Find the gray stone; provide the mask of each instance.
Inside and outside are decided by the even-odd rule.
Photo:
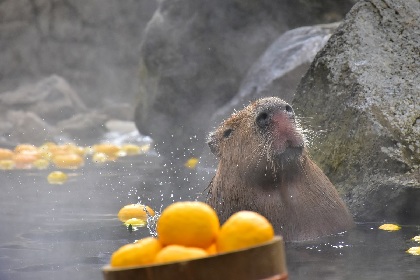
[[[123,134],[129,134],[127,133],[137,132],[137,129],[134,122],[130,121],[125,121],[109,119],[105,124],[106,129],[110,132],[115,132]]]
[[[141,50],[140,75],[141,86],[135,118],[136,124],[142,134],[150,135],[157,142],[159,151],[166,155],[172,154],[176,157],[188,156],[200,154],[201,144],[205,138],[211,115],[221,106],[228,102],[237,92],[240,82],[252,64],[270,44],[284,32],[294,27],[338,20],[348,11],[354,1],[293,1],[289,0],[275,1],[271,0],[257,1],[218,0],[212,1],[198,0],[161,0],[157,10],[146,28]]]
[[[14,91],[0,93],[0,108],[2,112],[12,109],[13,110],[22,110],[36,113],[37,115],[48,123],[55,124],[59,121],[72,117],[74,114],[86,111],[86,107],[77,94],[63,78],[55,75],[53,75],[34,84],[29,84],[21,87]]]
[[[250,102],[259,98],[271,96],[277,96],[290,103],[292,102],[296,88],[304,74],[305,74],[318,51],[323,48],[326,43],[340,23],[333,23],[331,24],[319,25],[294,29],[286,32],[271,44],[263,54],[251,67],[240,85],[238,93],[226,105],[222,107],[212,116],[213,124],[218,125],[225,118],[229,116],[235,110],[240,110]]]
[[[25,85],[13,91],[0,93],[0,144],[7,146],[25,142],[39,145],[47,141],[63,142],[68,141],[77,142],[81,144],[90,144],[104,136],[107,131],[105,123],[109,120],[116,117],[128,118],[127,113],[134,108],[128,104],[121,103],[117,104],[108,102],[108,106],[99,110],[88,109],[81,100],[78,95],[68,82],[61,77],[54,75],[35,83]],[[133,122],[129,122],[131,131],[136,128]]]
[[[103,114],[107,115],[109,118],[114,119],[129,121],[132,121],[133,119],[135,107],[135,103],[118,103],[114,101],[107,102],[107,100],[105,100],[104,105],[100,110]]]
[[[90,111],[86,113],[77,114],[70,118],[62,121],[58,122],[56,126],[60,131],[66,135],[70,135],[73,141],[81,143],[90,143],[95,140],[100,138],[106,131],[105,124],[107,120],[107,116],[97,111]]]
[[[346,199],[352,212],[358,220],[377,221],[384,219],[397,222],[417,222],[420,217],[420,207],[416,206],[420,198],[419,166],[420,159],[420,88],[418,84],[420,69],[420,2],[416,0],[365,0],[357,3],[347,15],[343,23],[331,38],[323,50],[319,52],[298,88],[294,101],[294,106],[300,116],[303,127],[308,129],[312,157],[318,162]]]
[[[47,141],[53,141],[58,132],[55,128],[47,123],[43,120],[37,115],[33,112],[17,111],[11,110],[7,112],[5,117],[2,121],[2,125],[0,125],[0,129],[3,135],[8,136],[3,140],[6,140],[6,147],[8,143],[28,143],[36,145],[39,145]]]
[[[0,44],[1,48],[0,65],[0,92],[9,91],[22,84],[32,82],[55,73],[65,78],[80,94],[83,101],[89,106],[100,107],[105,97],[118,101],[132,102],[138,91],[138,61],[141,37],[147,22],[152,15],[156,7],[156,1],[150,0],[92,0],[88,1],[80,0],[2,0],[0,4]]]

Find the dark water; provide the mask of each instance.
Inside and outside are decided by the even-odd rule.
[[[101,267],[108,263],[111,253],[122,245],[149,235],[149,231],[146,227],[131,233],[120,223],[116,216],[119,209],[126,204],[141,202],[157,210],[176,200],[204,199],[200,194],[212,175],[205,171],[196,182],[181,165],[175,166],[166,163],[154,155],[143,155],[100,166],[89,164],[78,170],[69,172],[70,180],[62,185],[49,185],[46,179],[47,174],[53,170],[41,171],[26,170],[0,171],[0,280],[19,279],[102,279]],[[290,279],[420,279],[420,256],[411,256],[404,251],[410,247],[420,245],[409,239],[416,235],[420,235],[420,226],[403,226],[402,230],[397,232],[385,232],[377,229],[379,224],[359,224],[355,230],[341,235],[325,238],[309,243],[287,245],[287,257]],[[174,173],[173,167],[179,171]]]

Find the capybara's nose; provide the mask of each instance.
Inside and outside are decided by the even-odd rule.
[[[271,119],[269,112],[265,111],[263,111],[259,113],[256,118],[256,123],[260,128],[264,128],[268,127],[268,126],[270,122],[270,117]]]
[[[271,121],[274,114],[281,113],[286,113],[289,117],[293,118],[294,117],[294,113],[292,108],[289,104],[285,103],[281,104],[271,104],[262,107],[259,113],[257,114],[256,119],[256,123],[259,127],[263,129],[268,127],[269,126]]]

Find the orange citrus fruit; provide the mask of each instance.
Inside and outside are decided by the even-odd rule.
[[[0,160],[11,160],[13,158],[14,154],[14,152],[9,149],[6,149],[0,148]]]
[[[153,263],[156,256],[162,247],[160,243],[156,238],[152,237],[147,237],[139,240],[135,243],[129,244],[124,245],[112,254],[110,264],[114,267],[134,266],[139,265],[144,265]]]
[[[122,146],[121,149],[123,151],[128,155],[136,155],[140,153],[141,151],[141,150],[140,146],[133,144],[126,144]]]
[[[16,146],[14,150],[15,153],[20,153],[24,151],[37,151],[37,147],[31,144],[20,144]]]
[[[43,158],[42,158],[35,160],[33,163],[34,166],[38,169],[47,169],[49,166],[49,161]]]
[[[397,231],[401,229],[402,228],[398,225],[394,224],[381,224],[383,225],[379,226],[379,229],[387,231]]]
[[[12,170],[15,166],[15,164],[13,160],[1,159],[0,160],[0,170]]]
[[[55,165],[55,166],[59,168],[76,169],[84,164],[84,159],[79,155],[75,153],[68,153],[66,154],[59,154],[55,155],[52,159],[52,161]]]
[[[271,240],[274,236],[274,230],[270,222],[263,216],[255,212],[249,211],[239,211],[228,218],[228,219],[222,226],[216,242],[217,251],[220,253],[244,248],[257,245]]]
[[[204,250],[200,248],[188,247],[183,246],[179,245],[170,245],[165,247],[157,254],[155,259],[154,262],[157,263],[173,262],[200,258],[207,257],[208,253]]]
[[[23,152],[22,152],[14,155],[13,160],[17,168],[28,168],[32,167],[32,163],[38,159],[38,156],[35,154]]]
[[[61,184],[65,183],[68,179],[68,175],[65,173],[61,171],[52,171],[47,177],[48,182],[51,184]]]
[[[199,159],[194,157],[190,158],[189,158],[184,165],[186,167],[192,169],[194,169],[197,165],[199,161]]]
[[[130,204],[121,208],[119,212],[118,213],[118,217],[121,222],[125,222],[130,219],[134,218],[142,220],[147,220],[148,216],[147,217],[147,212],[150,216],[154,216],[155,214],[154,210],[147,206],[140,204]]]
[[[103,153],[110,157],[116,157],[118,152],[120,151],[120,147],[116,145],[107,143],[101,143],[103,144],[98,144],[93,146],[94,152],[99,153]]]
[[[217,248],[215,243],[212,244],[208,247],[205,249],[208,254],[211,255],[217,254]]]
[[[163,211],[157,223],[157,231],[159,239],[163,245],[181,245],[189,247],[197,247],[205,249],[211,245],[215,240],[219,231],[220,225],[218,217],[215,211],[208,205],[202,202],[195,201],[193,202],[177,202],[170,205],[165,209]]]
[[[96,163],[103,163],[108,161],[111,160],[106,154],[102,153],[94,153],[92,157],[92,161]]]

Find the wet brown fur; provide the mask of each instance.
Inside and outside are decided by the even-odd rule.
[[[223,122],[209,137],[209,145],[212,151],[218,158],[219,162],[216,174],[209,186],[208,203],[216,209],[222,221],[226,220],[231,214],[240,210],[252,210],[260,213],[271,221],[277,233],[282,234],[286,241],[301,241],[345,231],[353,227],[354,222],[345,205],[333,185],[320,169],[309,157],[305,145],[304,137],[296,123],[293,111],[287,113],[284,108],[290,105],[278,98],[266,98],[255,101]],[[274,129],[272,124],[268,125],[266,130],[257,125],[256,119],[263,110],[273,112],[278,120]]]

